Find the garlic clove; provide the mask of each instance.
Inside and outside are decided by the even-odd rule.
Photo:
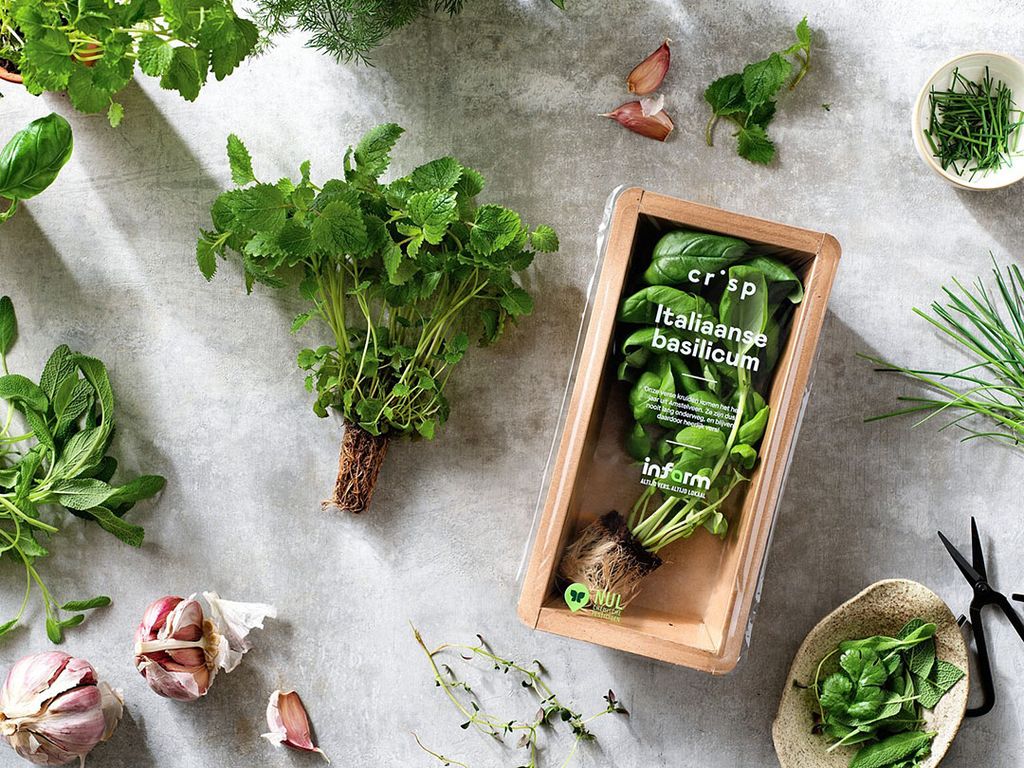
[[[253,628],[263,628],[263,623],[266,618],[276,618],[276,609],[269,604],[236,602],[222,599],[214,592],[204,592],[203,595],[210,609],[210,618],[223,640],[228,641],[219,643],[216,649],[216,665],[229,673],[236,668],[244,655],[252,646],[246,638]]]
[[[625,103],[610,113],[600,115],[612,119],[633,132],[660,141],[664,141],[675,127],[672,120],[663,109],[652,115],[644,115],[643,108],[639,100]]]
[[[271,694],[266,714],[269,732],[261,736],[276,745],[282,745],[298,751],[310,752],[322,755],[326,761],[331,762],[321,749],[314,743],[306,710],[297,692],[277,690]]]
[[[660,86],[669,68],[671,57],[669,46],[670,41],[666,39],[659,48],[654,51],[631,71],[627,78],[627,85],[629,92],[639,95],[644,95],[652,93]]]
[[[641,110],[644,117],[650,117],[664,110],[665,97],[661,94],[651,94],[640,99]]]
[[[110,738],[123,716],[124,702],[121,690],[112,688],[107,683],[100,683],[98,687],[101,693],[101,707],[105,724],[104,732],[101,740],[105,742]]]

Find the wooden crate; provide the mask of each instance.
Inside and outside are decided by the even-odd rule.
[[[562,437],[548,474],[550,478],[517,610],[523,621],[534,628],[718,674],[730,672],[741,658],[753,603],[758,591],[771,531],[799,426],[827,304],[840,255],[840,244],[830,235],[749,217],[633,188],[621,191],[613,207],[604,254],[565,416]],[[646,259],[661,232],[678,227],[738,237],[788,264],[804,279],[805,297],[794,314],[786,345],[778,360],[768,398],[771,414],[760,449],[761,459],[739,507],[731,515],[729,532],[724,540],[699,531],[692,539],[680,541],[660,552],[666,562],[645,581],[641,591],[616,623],[601,617],[570,612],[555,584],[558,562],[570,537],[609,509],[627,510],[639,486],[622,480],[632,464],[622,445],[629,418],[625,392],[616,379],[612,355],[617,313],[635,252]],[[610,462],[621,464],[621,472],[607,471]]]

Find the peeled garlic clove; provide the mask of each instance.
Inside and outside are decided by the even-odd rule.
[[[48,652],[27,657],[16,663],[9,673],[0,695],[0,733],[20,756],[37,765],[63,765],[76,760],[84,765],[85,756],[98,744],[109,739],[123,715],[123,700],[120,693],[97,681],[95,671],[89,663],[60,652]]]
[[[669,40],[665,40],[659,48],[652,53],[632,70],[626,79],[629,92],[641,95],[653,93],[661,84],[670,66],[670,57]]]
[[[662,111],[664,107],[665,99],[662,94],[653,94],[643,97],[639,100],[641,105],[641,110],[644,117],[650,117]]]
[[[264,618],[277,615],[273,606],[222,600],[213,592],[203,594],[207,604],[206,610],[194,595],[187,599],[171,596],[157,599],[147,609],[135,635],[135,660],[137,668],[157,694],[180,701],[193,701],[205,695],[220,670],[230,672],[239,664],[243,655],[251,646],[246,638],[251,629],[262,626]]]
[[[295,691],[285,691],[277,690],[271,694],[266,714],[269,732],[261,736],[276,745],[282,745],[298,751],[317,753],[329,761],[321,749],[314,744],[307,714],[299,696]]]
[[[660,141],[664,141],[674,128],[672,120],[663,109],[651,115],[645,115],[640,101],[634,101],[625,103],[612,112],[600,116],[611,118],[632,131],[641,135]]]

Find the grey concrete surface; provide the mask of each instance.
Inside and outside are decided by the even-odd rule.
[[[75,114],[61,97],[32,98],[7,86],[0,108],[3,135],[53,109],[69,117],[75,129],[76,153],[56,185],[0,229],[0,291],[14,296],[23,329],[13,362],[35,374],[52,347],[64,341],[109,363],[120,404],[118,446],[127,472],[160,471],[169,478],[163,498],[132,513],[148,530],[146,547],[133,552],[96,528],[69,522],[44,565],[50,584],[61,596],[109,592],[117,602],[71,634],[66,649],[87,657],[126,694],[129,716],[113,740],[94,752],[95,768],[290,766],[317,762],[276,752],[259,738],[267,694],[281,685],[299,688],[336,766],[431,766],[411,736],[473,767],[520,765],[514,752],[459,727],[460,719],[435,688],[408,626],[411,620],[431,642],[467,640],[479,631],[509,655],[545,660],[557,691],[589,711],[612,686],[633,716],[595,722],[598,743],[581,747],[575,765],[746,768],[775,765],[769,730],[790,660],[806,631],[835,605],[881,577],[903,576],[923,581],[959,609],[971,594],[933,535],[938,527],[964,543],[972,513],[986,532],[994,581],[1007,591],[1024,587],[1021,457],[991,444],[958,445],[957,436],[895,422],[865,426],[863,417],[888,407],[905,384],[875,375],[854,353],[875,352],[927,365],[958,359],[910,310],[933,299],[950,274],[970,277],[989,268],[989,255],[1019,263],[1023,188],[972,196],[933,177],[916,155],[909,132],[909,107],[930,71],[957,53],[985,48],[1024,53],[1024,5],[1018,2],[877,2],[570,0],[564,15],[542,0],[474,0],[459,19],[428,18],[391,39],[371,68],[338,65],[291,38],[188,105],[143,76],[126,91],[123,126]],[[515,618],[516,576],[562,396],[605,198],[620,183],[636,183],[693,200],[835,233],[845,248],[811,397],[781,509],[748,655],[737,672],[723,679],[529,631]],[[410,129],[398,152],[399,169],[451,152],[489,177],[486,196],[558,228],[563,252],[540,260],[530,278],[539,310],[493,351],[472,350],[454,380],[452,420],[435,443],[394,446],[372,512],[357,520],[320,511],[336,467],[338,426],[314,416],[293,359],[320,331],[289,335],[289,321],[300,305],[290,293],[245,295],[234,267],[207,286],[193,264],[193,243],[214,195],[229,183],[223,141],[232,130],[248,141],[261,175],[276,179],[309,157],[319,178],[337,172],[345,145],[385,119]],[[201,702],[187,707],[152,695],[131,665],[131,631],[150,598],[205,589],[279,605],[281,618],[256,635],[257,648]],[[779,162],[764,170],[736,158],[724,129],[714,150],[703,145],[704,85],[783,43],[805,11],[816,31],[815,70],[783,104],[771,130],[779,144]],[[992,715],[966,724],[946,763],[971,768],[1024,765],[1024,649],[1001,619],[990,624],[1000,701]],[[625,100],[624,75],[666,36],[673,38],[674,66],[663,88],[678,131],[662,146],[595,117]],[[48,645],[37,612],[30,627],[0,644],[0,666]],[[0,603],[8,614],[17,596],[18,568],[0,567]],[[488,702],[529,714],[531,704],[483,684]],[[542,764],[556,766],[569,742],[556,739]],[[0,749],[0,766],[18,762]]]

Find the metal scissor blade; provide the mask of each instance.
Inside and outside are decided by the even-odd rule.
[[[966,579],[973,585],[986,580],[971,566],[966,559],[951,543],[940,530],[938,536],[946,548],[952,558]]]
[[[977,525],[973,515],[971,521],[972,547],[972,554],[973,566],[982,579],[987,581],[987,574],[985,560]]]

